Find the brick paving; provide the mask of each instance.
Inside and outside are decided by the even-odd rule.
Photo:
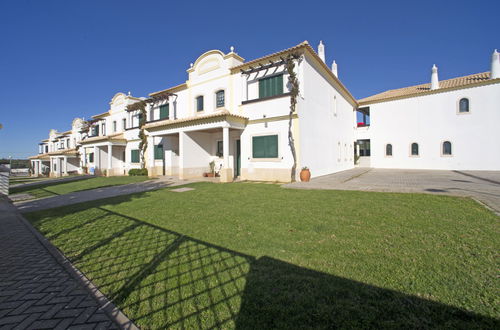
[[[72,275],[65,268],[45,247],[22,221],[14,206],[0,196],[0,330],[9,329],[115,329],[120,328],[104,311],[90,292]]]
[[[288,188],[309,189],[361,190],[367,191],[422,193],[427,193],[460,196],[471,197],[485,204],[496,213],[500,215],[500,171],[462,171],[426,170],[383,169],[357,168],[315,178],[308,182],[299,182],[283,185]]]

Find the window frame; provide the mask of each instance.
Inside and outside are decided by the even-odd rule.
[[[204,95],[199,95],[195,97],[195,113],[201,113],[205,111],[204,100]],[[201,99],[201,104],[202,106],[200,110],[199,108],[199,104],[198,100]]]
[[[441,153],[441,157],[452,157],[453,155],[453,143],[449,140],[445,140],[441,142],[441,149],[440,147]],[[448,154],[443,151],[445,151],[444,147],[445,143],[449,143],[450,145],[450,153]]]
[[[421,152],[420,149],[419,143],[415,142],[411,142],[413,143],[410,143],[410,157],[420,157]],[[416,144],[417,148],[417,153],[415,156],[413,153],[413,145]]]
[[[217,140],[216,143],[216,156],[220,158],[223,157],[223,140]],[[219,145],[221,145],[220,151],[219,149]]]
[[[225,97],[225,90],[223,89],[219,89],[214,92],[215,99],[215,108],[217,109],[224,108],[225,106],[225,102],[226,98]],[[223,101],[222,105],[219,105],[218,100],[218,94],[221,93],[222,93],[223,97]]]
[[[265,99],[274,97],[279,96],[285,94],[285,88],[284,84],[285,72],[280,72],[274,74],[265,76],[257,79],[258,89],[258,98],[256,99]],[[281,93],[279,93],[271,95],[264,95],[266,96],[261,95],[261,82],[265,80],[270,80],[278,77],[281,76]]]
[[[126,118],[122,118],[122,131],[125,131],[126,129],[126,124],[127,120]]]
[[[112,123],[113,134],[114,133],[118,132],[117,131],[117,122],[115,119]]]
[[[384,151],[385,157],[393,157],[393,147],[392,143],[386,143],[385,145],[385,149]],[[390,156],[387,151],[389,146],[390,146]]]
[[[280,156],[281,149],[280,148],[280,133],[276,132],[271,132],[269,133],[258,134],[252,135],[250,136],[251,148],[250,147],[251,153],[251,161],[255,162],[256,161],[262,162],[263,161],[280,161],[283,159]],[[254,138],[263,137],[267,137],[270,136],[276,136],[277,141],[276,144],[276,157],[254,157]]]
[[[154,160],[163,160],[164,156],[163,154],[164,152],[163,145],[164,144],[160,143],[156,145],[154,145]],[[158,152],[161,148],[161,157],[159,157]]]
[[[135,164],[140,164],[140,149],[131,149],[130,152],[130,163]],[[134,153],[136,150],[138,159],[137,161],[134,161]]]
[[[472,109],[471,102],[471,98],[467,96],[462,96],[458,98],[456,106],[456,111],[458,115],[463,115],[470,114],[471,112],[471,107]],[[468,111],[462,112],[460,110],[460,103],[462,99],[466,99],[468,102]]]

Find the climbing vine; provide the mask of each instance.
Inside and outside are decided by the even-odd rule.
[[[299,59],[299,55],[289,55],[286,60],[286,69],[288,73],[288,83],[290,91],[290,109],[289,114],[288,137],[288,143],[292,154],[293,160],[293,164],[291,170],[291,182],[296,182],[296,173],[297,161],[295,145],[292,130],[293,115],[295,114],[296,110],[297,99],[299,92],[299,82],[295,72],[295,59]]]
[[[140,103],[137,107],[140,112],[139,119],[139,128],[140,128],[138,136],[141,141],[139,144],[139,148],[141,156],[141,168],[145,168],[146,152],[148,144],[147,140],[147,136],[145,132],[145,128],[144,128],[146,121],[146,102],[140,102]]]

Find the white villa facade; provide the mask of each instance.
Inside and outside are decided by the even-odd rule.
[[[171,175],[184,179],[202,177],[209,169],[209,163],[213,161],[223,183],[234,179],[287,182],[291,180],[291,169],[294,161],[288,138],[290,125],[296,152],[297,174],[304,165],[310,168],[313,177],[361,166],[396,168],[467,170],[500,170],[500,153],[493,152],[500,133],[495,127],[500,118],[500,60],[496,51],[492,58],[491,71],[439,82],[436,67],[432,71],[432,83],[389,91],[359,100],[355,99],[337,77],[337,68],[335,61],[330,69],[325,63],[324,45],[320,43],[317,54],[306,41],[289,49],[247,62],[232,50],[228,54],[215,49],[202,54],[187,70],[188,78],[185,83],[139,98],[119,93],[111,99],[109,111],[92,117],[91,121],[75,118],[71,131],[60,133],[51,129],[49,139],[41,141],[39,155],[31,157],[35,176],[49,170],[51,177],[74,173],[94,173],[100,175],[127,175],[130,169],[146,167],[150,176]],[[299,86],[296,109],[290,118],[290,85],[288,81],[287,61],[292,61]],[[141,129],[148,143],[143,157],[139,147]],[[140,121],[141,107],[146,116],[145,121]]]

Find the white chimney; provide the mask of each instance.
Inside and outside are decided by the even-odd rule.
[[[434,90],[439,88],[438,70],[438,69],[435,64],[434,64],[432,68],[431,81],[431,90]]]
[[[495,49],[492,55],[491,64],[491,68],[490,79],[495,79],[500,78],[500,55],[497,51],[496,49]]]
[[[338,76],[338,70],[337,65],[335,61],[335,59],[332,64],[332,68],[331,68],[333,73],[337,78]]]
[[[318,54],[320,58],[321,58],[324,63],[325,61],[325,50],[324,45],[321,40],[318,46]]]

